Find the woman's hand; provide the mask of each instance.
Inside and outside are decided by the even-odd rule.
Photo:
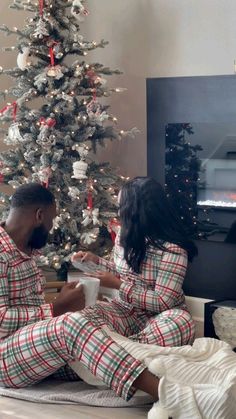
[[[99,262],[99,257],[91,252],[88,252],[80,251],[78,252],[73,254],[72,258],[71,259],[72,262],[77,260],[78,259],[82,262],[90,261],[91,262],[95,262],[93,263],[98,264]]]
[[[116,289],[120,290],[119,289],[122,283],[122,282],[118,277],[107,271],[97,271],[90,275],[92,275],[97,278],[100,279],[100,286],[105,287]]]

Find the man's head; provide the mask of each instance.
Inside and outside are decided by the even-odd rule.
[[[12,197],[9,218],[17,218],[28,232],[28,246],[34,249],[40,249],[46,245],[49,233],[53,225],[53,220],[56,215],[56,207],[54,195],[49,190],[37,183],[29,183],[18,188]]]

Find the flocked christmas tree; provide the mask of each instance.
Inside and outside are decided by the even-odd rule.
[[[17,11],[24,10],[32,13],[23,29],[15,28],[11,29],[3,24],[0,29],[7,35],[18,34],[18,46],[6,50],[18,49],[17,68],[6,70],[1,68],[1,72],[15,78],[15,85],[7,92],[0,92],[7,104],[1,111],[0,121],[8,127],[3,141],[9,146],[8,150],[0,154],[1,174],[1,181],[14,187],[33,181],[41,183],[55,194],[58,206],[58,213],[49,246],[46,250],[44,262],[58,270],[67,269],[71,253],[79,246],[106,253],[111,243],[108,231],[112,226],[112,219],[116,216],[117,192],[123,179],[115,174],[107,163],[99,164],[89,157],[91,151],[96,151],[97,144],[102,145],[105,139],[119,139],[128,134],[116,128],[116,119],[108,112],[108,108],[103,99],[115,91],[120,92],[123,88],[109,88],[105,76],[121,73],[117,70],[112,70],[98,63],[88,63],[85,57],[89,51],[107,45],[103,39],[100,43],[87,41],[80,33],[80,23],[84,21],[89,13],[83,0],[38,0],[15,0],[11,7]],[[0,198],[2,217],[9,206],[9,197],[2,193]],[[69,65],[67,58],[73,55],[73,62]],[[10,103],[8,96],[15,98]]]

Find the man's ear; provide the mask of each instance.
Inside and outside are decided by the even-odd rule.
[[[42,223],[44,219],[44,213],[42,208],[38,208],[36,211],[35,216],[37,226],[40,226]]]

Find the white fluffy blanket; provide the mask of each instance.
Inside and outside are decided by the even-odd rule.
[[[148,415],[148,419],[166,419],[170,417],[174,419],[231,419],[236,418],[236,353],[232,352],[231,347],[226,343],[218,340],[207,338],[196,339],[193,346],[189,346],[170,348],[165,348],[153,345],[139,344],[110,331],[106,328],[106,332],[120,345],[136,358],[144,362],[152,373],[161,378],[159,389],[159,402],[154,404]],[[71,364],[71,366],[87,383],[99,385],[98,381],[94,382],[94,378],[77,362]]]

